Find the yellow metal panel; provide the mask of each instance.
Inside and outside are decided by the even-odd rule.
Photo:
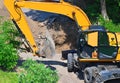
[[[93,33],[89,33],[88,36],[88,44],[92,46],[97,46],[98,44],[98,32],[91,32]]]
[[[23,33],[28,41],[29,44],[30,42],[30,45],[34,52],[37,52],[38,50],[37,46],[36,45],[36,44],[31,31],[28,25],[24,16],[25,15],[21,15],[21,20],[19,21],[17,21],[17,23]]]
[[[118,49],[118,53],[116,59],[117,60],[119,60],[120,62],[120,48]]]
[[[119,47],[120,45],[120,33],[116,33],[118,42]]]
[[[21,31],[22,31],[26,38],[32,49],[34,53],[38,51],[38,49],[35,42],[32,34],[28,25],[25,17],[23,13],[19,7],[15,6],[15,0],[4,0],[4,3],[10,13],[10,14],[12,17],[12,19],[14,19],[19,27]]]
[[[16,21],[20,20],[20,13],[18,12],[14,6],[16,5],[14,5],[15,1],[16,0],[4,0],[4,3],[11,16],[14,17],[15,22]]]
[[[111,62],[115,61],[115,59],[79,59],[80,62]]]
[[[65,2],[58,3],[50,2],[34,2],[26,1],[28,2],[23,1],[21,2],[16,2],[16,5],[20,7],[33,9],[38,10],[44,11],[47,12],[55,13],[64,15],[69,17],[73,19],[74,21],[73,13],[75,13],[76,19],[80,27],[81,25],[83,30],[88,29],[88,28],[91,24],[86,14],[79,8],[75,6],[69,4]]]
[[[112,46],[116,46],[116,39],[114,34],[112,33],[107,33],[109,40],[109,45]]]

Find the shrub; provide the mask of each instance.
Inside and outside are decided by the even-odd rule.
[[[104,26],[107,30],[115,32],[120,32],[120,24],[116,24],[111,21],[113,20],[103,20],[105,19],[101,16],[100,15],[98,20],[100,23],[100,25]]]
[[[20,73],[19,82],[22,83],[57,83],[58,79],[58,75],[57,75],[56,71],[51,70],[50,68],[46,68],[46,66],[44,64],[36,62],[37,61],[28,60],[24,62],[23,63],[23,68],[27,71],[25,72],[21,74]]]
[[[17,50],[15,49],[15,45],[16,43],[15,42],[16,34],[14,34],[18,32],[13,28],[15,28],[12,23],[11,21],[5,21],[1,23],[0,24],[0,64],[1,68],[8,70],[10,70],[14,68],[16,66],[18,58]]]

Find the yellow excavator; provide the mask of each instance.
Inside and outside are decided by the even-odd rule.
[[[16,26],[18,30],[22,33],[26,40],[29,48],[34,54],[35,55],[41,56],[40,53],[41,53],[38,48],[37,44],[36,44],[32,34],[29,27],[24,14],[22,10],[22,8],[27,8],[53,13],[64,15],[72,19],[76,22],[77,26],[79,29],[78,39],[76,40],[77,44],[77,49],[73,50],[67,50],[62,52],[63,58],[65,54],[66,56],[67,54],[67,64],[68,72],[71,72],[79,69],[79,70],[84,72],[84,81],[87,83],[97,83],[106,82],[109,80],[117,79],[120,78],[120,68],[119,70],[120,62],[120,47],[119,49],[120,43],[120,34],[108,31],[102,26],[94,25],[92,25],[87,16],[82,9],[79,8],[69,3],[71,0],[59,0],[52,2],[38,2],[23,0],[4,0],[4,3],[6,7],[10,14],[11,18],[13,22]]]

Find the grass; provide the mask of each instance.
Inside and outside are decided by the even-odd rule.
[[[1,70],[0,71],[0,83],[18,83],[18,78],[17,73],[13,72],[5,72]]]

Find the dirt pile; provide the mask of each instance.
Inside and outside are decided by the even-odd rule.
[[[60,15],[60,16],[56,18],[56,20],[52,23],[50,27],[49,26],[48,24],[48,29],[50,32],[54,41],[56,46],[56,50],[58,53],[62,51],[62,50],[75,49],[76,48],[76,44],[77,36],[78,32],[77,27],[75,22],[67,17]]]
[[[61,16],[56,17],[54,21],[50,24],[49,25],[49,20],[45,20],[44,22],[33,21],[32,19],[28,18],[28,21],[31,23],[29,23],[31,27],[31,31],[32,31],[36,42],[40,45],[42,45],[43,41],[42,41],[41,37],[45,38],[45,35],[46,31],[50,31],[49,32],[51,36],[54,41],[56,48],[56,52],[59,53],[63,50],[74,49],[76,48],[76,43],[78,31],[77,33],[77,27],[74,21],[70,19],[67,17],[60,15]]]

